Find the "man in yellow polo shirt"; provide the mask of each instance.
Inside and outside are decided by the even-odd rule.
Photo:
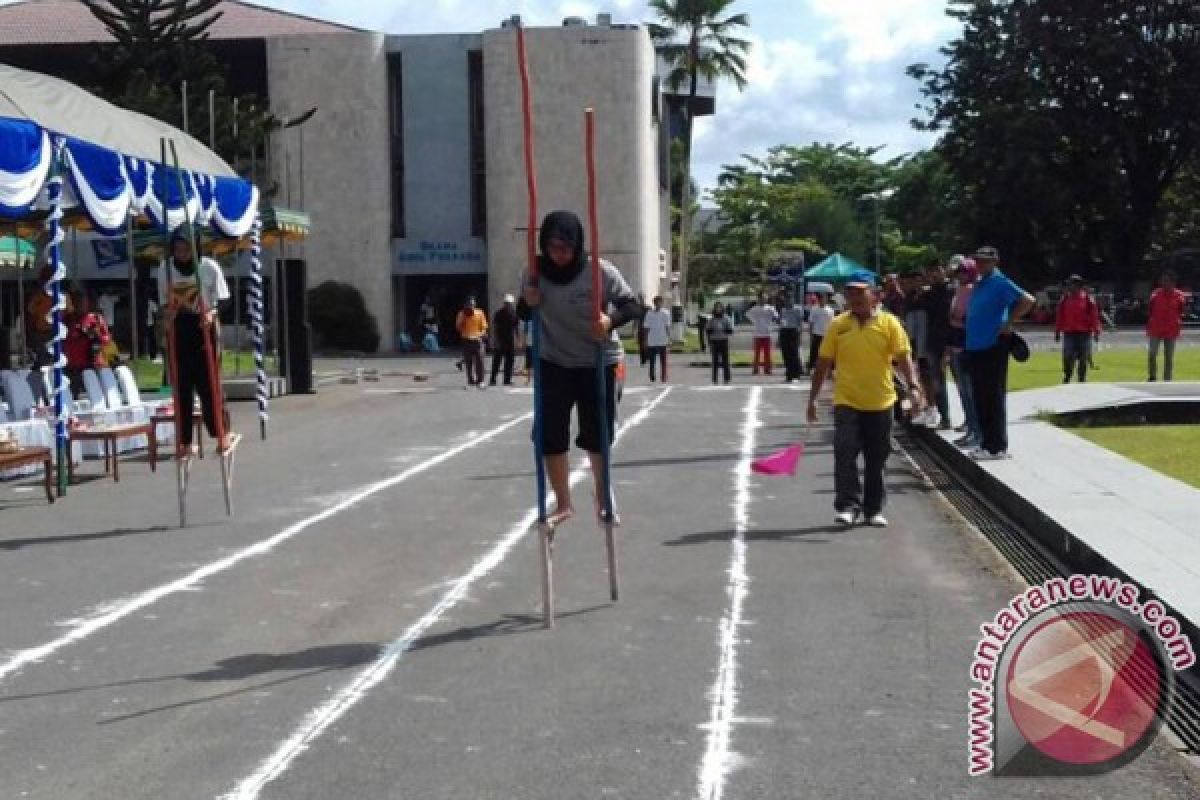
[[[845,294],[849,310],[833,320],[821,345],[813,377],[807,415],[809,423],[817,422],[817,398],[830,369],[836,369],[834,396],[835,509],[837,522],[848,527],[865,518],[869,526],[884,527],[888,524],[882,513],[886,502],[884,471],[890,448],[893,407],[898,400],[893,380],[893,362],[910,388],[914,414],[924,406],[907,336],[899,319],[876,304],[873,273],[857,273],[846,283]],[[865,464],[861,482],[858,466],[858,456],[861,451]]]

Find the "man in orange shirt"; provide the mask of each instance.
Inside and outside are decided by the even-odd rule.
[[[1149,317],[1147,325],[1148,346],[1148,381],[1157,381],[1157,357],[1160,346],[1164,349],[1164,366],[1163,379],[1170,382],[1173,378],[1173,362],[1176,343],[1180,336],[1186,303],[1186,296],[1176,288],[1176,276],[1172,271],[1165,271],[1162,276],[1159,288],[1152,293],[1149,304]]]
[[[1069,383],[1077,362],[1078,382],[1085,383],[1092,340],[1098,342],[1101,330],[1099,310],[1095,300],[1085,288],[1082,277],[1073,274],[1067,280],[1066,289],[1057,309],[1055,327],[1055,342],[1063,340],[1063,361],[1064,383]]]
[[[483,343],[488,331],[487,315],[477,307],[474,296],[469,296],[456,319],[456,328],[462,340],[462,351],[468,384],[465,388],[475,386],[481,390],[485,389],[483,353]]]

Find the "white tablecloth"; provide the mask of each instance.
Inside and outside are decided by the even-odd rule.
[[[45,420],[30,420],[26,421],[0,424],[0,429],[16,432],[18,442],[24,447],[49,447],[53,455],[55,449],[54,432]],[[39,464],[14,469],[0,470],[0,480],[11,480],[39,473],[43,467]],[[73,459],[77,464],[81,460],[82,452],[81,443],[75,443],[72,451]]]

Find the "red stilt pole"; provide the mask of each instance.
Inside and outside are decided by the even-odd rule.
[[[534,405],[535,468],[537,480],[539,549],[542,569],[543,617],[546,628],[552,628],[554,624],[552,541],[554,532],[547,520],[547,497],[544,455],[543,418],[543,390],[540,360],[540,317],[538,309],[533,309],[531,314]],[[516,27],[517,62],[522,98],[523,147],[527,182],[528,212],[527,237],[527,256],[529,285],[536,286],[539,274],[537,256],[537,233],[538,221],[536,167],[534,156],[532,94],[524,30],[520,25]]]

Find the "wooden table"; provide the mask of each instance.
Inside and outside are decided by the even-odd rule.
[[[193,442],[198,446],[198,454],[200,458],[204,458],[203,443],[203,419],[202,412],[198,411],[194,411],[192,416],[193,434]],[[160,424],[169,424],[174,425],[176,421],[174,412],[156,411],[150,419],[151,424],[156,426]],[[176,441],[176,445],[177,451],[180,443]],[[178,432],[176,434],[178,440]]]
[[[86,441],[100,441],[104,442],[105,466],[105,474],[109,473],[110,461],[114,482],[119,482],[119,456],[117,450],[117,439],[142,435],[146,435],[148,439],[147,451],[152,472],[156,470],[156,460],[157,443],[154,422],[119,425],[108,425],[86,428],[77,428],[69,431],[70,443]],[[68,471],[69,480],[74,480],[74,470],[73,459],[68,459],[69,466]]]
[[[20,468],[41,463],[44,471],[44,484],[47,497],[49,503],[54,503],[52,454],[50,448],[42,447],[21,447],[14,453],[0,453],[0,469]]]

